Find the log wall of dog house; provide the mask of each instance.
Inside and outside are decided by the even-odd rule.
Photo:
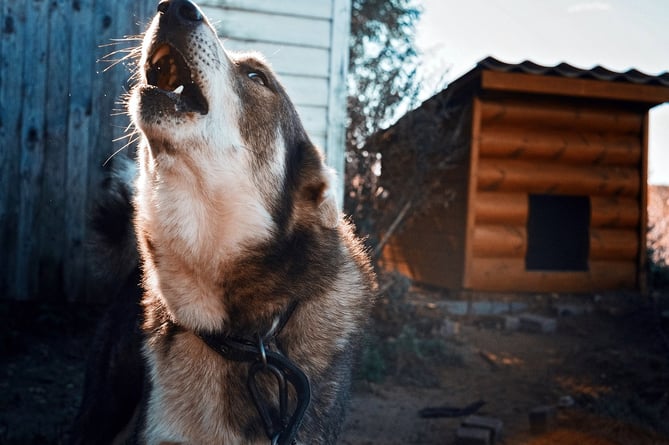
[[[509,96],[490,99],[475,99],[470,187],[470,208],[464,284],[466,288],[497,291],[586,291],[594,289],[637,288],[640,253],[645,242],[641,234],[641,196],[643,191],[642,164],[645,151],[645,113],[614,104],[533,97]],[[530,196],[582,197],[588,201],[589,216],[584,220],[587,246],[583,248],[587,255],[585,266],[571,270],[534,270],[528,262],[528,250],[532,248],[532,240],[528,233],[528,221],[531,211]],[[539,255],[551,256],[550,248]],[[570,214],[558,216],[568,222]]]

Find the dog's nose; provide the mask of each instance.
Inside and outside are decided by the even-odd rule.
[[[177,20],[184,24],[196,22],[201,22],[203,18],[202,14],[197,6],[192,2],[188,0],[162,0],[157,7],[158,12]]]

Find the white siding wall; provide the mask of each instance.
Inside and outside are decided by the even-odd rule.
[[[346,106],[346,86],[345,81],[348,64],[348,38],[350,30],[350,0],[201,0],[199,4],[215,26],[228,49],[235,50],[253,50],[261,52],[271,64],[295,104],[312,141],[325,151],[328,164],[337,170],[339,177],[339,202],[342,203],[344,166]]]

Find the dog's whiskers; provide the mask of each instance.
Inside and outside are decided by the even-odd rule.
[[[123,135],[113,139],[113,143],[118,141],[139,133],[139,129],[138,131],[131,122],[127,126],[113,125],[111,126],[114,128],[123,129]]]
[[[118,49],[107,54],[98,60],[99,64],[103,62],[110,64],[102,71],[105,72],[119,64],[128,60],[137,59],[141,52],[141,46],[135,45],[131,47]],[[111,39],[110,43],[100,45],[100,47],[106,47],[113,46],[130,42],[135,43],[142,40],[142,36],[126,36],[121,39]],[[115,57],[122,54],[123,56],[119,58]]]
[[[131,137],[136,135],[137,133],[137,131],[133,131],[133,132],[126,134],[120,136],[112,140],[113,142],[117,142]],[[125,129],[127,130],[129,127]],[[119,126],[118,128],[120,128]]]
[[[133,131],[132,133],[122,136],[113,140],[114,143],[123,139],[130,138],[130,140],[120,148],[113,153],[104,161],[103,166],[106,166],[109,162],[112,159],[118,154],[139,140],[141,136],[138,131]]]
[[[119,50],[109,54],[98,60],[99,62],[110,63],[106,68],[102,71],[105,72],[119,64],[128,60],[136,60],[138,52],[136,47],[134,49],[126,51],[127,50]],[[121,58],[115,59],[109,59],[108,57],[112,56],[119,53],[123,53],[124,52],[128,53]]]
[[[124,92],[115,103],[119,108],[114,108],[112,111],[111,116],[129,115],[127,108],[127,105],[130,99],[131,95],[130,91],[125,90]],[[124,130],[127,132],[130,126]]]

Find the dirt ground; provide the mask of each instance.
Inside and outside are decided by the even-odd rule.
[[[669,364],[668,319],[662,317],[659,304],[669,300],[669,294],[656,294],[653,299],[632,295],[580,296],[576,303],[586,313],[557,315],[552,311],[566,301],[556,296],[524,296],[529,311],[557,317],[556,333],[535,333],[504,329],[504,315],[450,315],[433,300],[443,301],[443,296],[414,290],[400,300],[402,318],[416,321],[408,331],[406,322],[395,337],[392,333],[398,318],[388,317],[369,346],[385,351],[383,371],[374,371],[374,360],[362,360],[370,381],[358,377],[341,443],[351,445],[376,444],[451,444],[462,417],[421,419],[419,410],[429,407],[464,407],[480,400],[486,402],[478,413],[503,420],[504,434],[499,444],[669,444]],[[69,423],[75,412],[83,379],[83,366],[89,340],[101,308],[66,307],[48,304],[33,305],[2,302],[0,320],[3,326],[0,374],[0,444],[63,444]],[[528,412],[541,405],[555,405],[566,395],[572,406],[560,410],[556,427],[543,436],[530,435]],[[448,329],[442,328],[445,319],[449,320]]]
[[[390,444],[453,444],[456,430],[464,417],[421,418],[420,410],[436,407],[463,408],[480,401],[484,402],[477,414],[499,418],[505,427],[499,443],[517,445],[669,445],[669,236],[669,188],[650,189],[649,206],[649,242],[651,291],[648,296],[623,293],[572,296],[542,295],[455,295],[413,288],[400,278],[386,279],[384,297],[375,308],[368,344],[362,358],[341,443],[345,445]],[[23,303],[6,301],[0,298],[0,445],[63,444],[79,401],[88,346],[103,307],[67,305],[61,302]],[[554,333],[538,333],[506,328],[508,313],[482,314],[475,311],[453,313],[452,308],[488,300],[502,301],[509,300],[509,308],[553,318],[558,326]],[[561,403],[569,406],[558,409],[553,427],[541,434],[531,434],[527,413],[540,406],[556,406]]]
[[[560,298],[547,296],[531,302],[532,311],[556,317],[558,330],[554,333],[534,333],[505,329],[503,316],[482,316],[446,317],[459,323],[460,331],[444,341],[451,354],[462,358],[445,364],[427,357],[416,361],[414,382],[407,382],[403,375],[392,375],[380,384],[367,384],[355,392],[342,443],[352,445],[375,444],[452,444],[463,417],[427,419],[419,417],[419,410],[428,407],[464,407],[480,400],[487,402],[477,413],[504,421],[503,444],[669,444],[669,345],[666,334],[667,323],[660,320],[656,306],[649,300],[638,306],[638,295],[609,295],[596,298],[582,297],[575,307],[587,313],[558,316],[551,309],[559,306]],[[561,400],[571,406],[558,410],[555,428],[543,435],[531,435],[528,414],[535,407],[559,405]],[[435,320],[444,319],[437,307],[432,316]]]

